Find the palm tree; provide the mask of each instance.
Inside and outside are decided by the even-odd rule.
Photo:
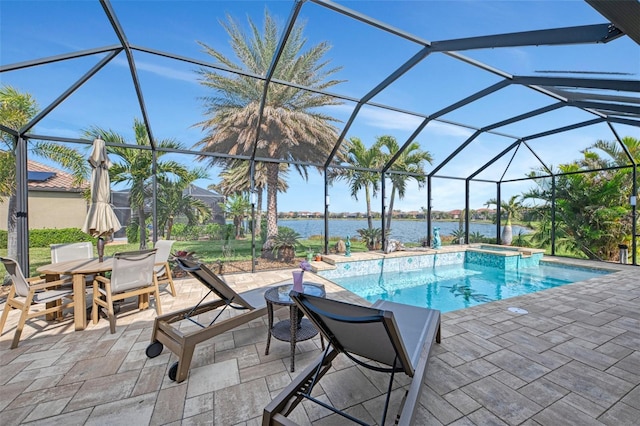
[[[109,171],[112,184],[125,183],[130,185],[130,201],[131,210],[137,214],[140,240],[140,249],[146,249],[145,200],[151,197],[151,188],[153,156],[151,150],[130,148],[125,146],[134,144],[126,141],[125,137],[113,131],[91,126],[85,133],[89,137],[102,139],[106,142],[123,146],[107,146],[113,165]],[[161,185],[189,178],[189,170],[183,165],[175,161],[159,161],[166,152],[156,151],[157,164],[156,169],[157,184]],[[134,119],[135,144],[139,146],[150,146],[149,137],[144,123],[138,119]],[[183,149],[182,144],[172,139],[166,139],[156,142],[157,147],[171,149]]]
[[[249,192],[251,190],[250,169],[250,162],[243,160],[234,160],[226,165],[224,170],[219,174],[220,180],[219,184],[210,185],[209,188],[215,190],[221,194],[227,196]],[[261,232],[262,202],[263,196],[263,192],[267,185],[267,181],[266,164],[262,162],[256,162],[254,172],[254,188],[257,194],[256,207],[255,233],[259,236]],[[288,191],[288,186],[286,179],[288,172],[288,165],[281,162],[279,174],[278,191],[282,193]]]
[[[610,166],[619,166],[630,165],[631,163],[625,152],[617,141],[607,141],[599,140],[584,151],[590,151],[593,149],[597,149],[605,153],[610,157],[610,161],[603,160],[605,167]],[[640,162],[640,139],[627,136],[622,138],[622,142],[636,162]]]
[[[7,226],[8,234],[8,257],[16,258],[17,253],[17,225],[16,204],[17,200],[16,191],[17,186],[16,179],[15,141],[13,136],[4,132],[0,131],[0,137],[2,145],[0,149],[0,201],[8,200]],[[11,129],[18,130],[27,124],[38,113],[39,109],[36,101],[31,94],[21,92],[11,86],[3,85],[0,89],[0,124]],[[73,184],[79,186],[89,174],[90,169],[86,157],[76,150],[63,145],[44,142],[29,143],[30,152],[36,156],[53,161],[71,172],[74,179]]]
[[[203,169],[197,168],[188,172],[186,177],[176,182],[163,182],[162,189],[158,194],[158,225],[166,239],[170,239],[175,217],[179,215],[184,215],[187,219],[189,225],[193,225],[204,222],[210,218],[212,214],[211,208],[204,202],[184,192],[195,180],[206,178],[207,174]]]
[[[511,245],[513,237],[512,224],[512,220],[517,220],[521,215],[523,208],[522,203],[518,201],[519,195],[515,195],[510,198],[508,202],[501,202],[501,209],[506,215],[506,222],[501,235],[501,243],[504,245]],[[484,204],[488,206],[493,205],[497,205],[496,199],[490,199]]]
[[[432,158],[430,153],[420,149],[420,145],[413,141],[398,157],[394,162],[390,170],[392,171],[401,172],[401,174],[391,173],[390,178],[392,185],[391,194],[389,200],[388,214],[387,218],[386,229],[391,229],[391,221],[395,197],[397,193],[399,199],[403,199],[406,191],[407,182],[413,179],[418,183],[418,187],[423,188],[426,182],[423,163],[432,163]],[[387,152],[384,158],[385,162],[398,153],[400,147],[396,139],[392,136],[385,135],[377,138],[376,143],[380,148],[387,148]]]
[[[367,149],[359,138],[355,137],[351,137],[348,141],[345,141],[342,148],[344,153],[343,157],[346,164],[353,167],[348,169],[333,169],[329,176],[329,180],[332,182],[337,180],[344,179],[348,182],[351,196],[358,201],[358,193],[364,189],[368,226],[369,231],[373,230],[372,212],[371,205],[371,196],[375,197],[379,189],[380,181],[379,173],[374,171],[368,171],[378,169],[381,165],[382,159],[382,155],[378,146],[374,144],[371,148]]]
[[[242,226],[242,221],[246,218],[251,207],[249,199],[245,195],[237,194],[228,197],[225,203],[220,203],[221,208],[223,209],[227,217],[232,217],[235,230],[235,238],[239,239],[243,237]]]
[[[261,106],[264,82],[247,76],[223,74],[201,68],[199,72],[203,85],[213,90],[215,94],[204,99],[208,117],[199,124],[208,134],[195,145],[206,151],[236,155],[253,156],[255,147],[258,155],[286,162],[318,162],[326,159],[337,138],[336,128],[330,123],[338,121],[318,111],[322,107],[342,103],[329,96],[273,83],[269,86],[262,111]],[[269,13],[265,11],[263,32],[249,19],[250,32],[247,36],[234,19],[228,15],[228,22],[222,24],[230,37],[232,47],[238,62],[226,57],[223,53],[199,41],[204,51],[226,67],[236,70],[245,70],[258,75],[265,75],[269,69],[278,45],[280,31]],[[303,35],[304,26],[296,25],[290,33],[275,70],[274,78],[292,82],[318,90],[324,90],[341,82],[327,79],[340,68],[328,68],[329,61],[323,58],[330,48],[326,41],[305,49],[306,40]],[[278,162],[265,163],[267,187],[267,238],[263,247],[263,256],[270,256],[274,236],[277,235],[277,196],[281,168]],[[226,164],[228,159],[211,157],[205,158],[213,164]],[[306,180],[308,167],[298,164],[294,167]]]

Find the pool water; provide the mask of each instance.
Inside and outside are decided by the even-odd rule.
[[[535,292],[604,275],[610,272],[608,271],[541,264],[539,266],[514,270],[508,270],[469,264],[461,265],[441,266],[427,269],[333,278],[334,282],[371,302],[381,299],[412,305],[432,308],[446,312]]]

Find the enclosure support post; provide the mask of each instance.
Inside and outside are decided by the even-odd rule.
[[[501,227],[501,183],[497,181],[496,209],[496,233],[497,231],[496,238],[497,244],[502,244],[501,235],[501,231],[500,233]]]
[[[552,177],[552,194],[551,203],[552,201],[551,210],[551,255],[555,257],[555,250],[556,246],[555,242],[556,218],[556,178],[554,174]]]
[[[154,246],[158,239],[157,213],[157,154],[157,150],[152,150],[152,214],[152,242]]]
[[[387,243],[386,238],[386,231],[385,220],[387,212],[386,209],[386,196],[385,189],[386,191],[385,178],[385,173],[381,173],[381,194],[382,192],[381,201],[382,205],[381,222],[381,247],[383,251],[386,251],[386,247]],[[392,212],[387,213],[391,214]]]
[[[465,244],[469,244],[469,237],[470,231],[469,233],[470,223],[470,180],[466,178],[465,183]]]
[[[255,230],[256,226],[256,203],[255,180],[255,161],[252,159],[250,163],[250,194],[252,226],[251,233],[251,272],[255,274],[256,254],[256,234]]]
[[[432,239],[431,230],[431,223],[432,202],[431,193],[432,187],[431,182],[432,184],[432,179],[430,175],[427,178],[427,247],[431,247],[431,237]]]
[[[328,182],[327,171],[325,167],[324,174],[324,193],[325,197],[324,220],[324,253],[328,255],[329,253],[329,204],[330,206],[329,199],[329,187]]]
[[[29,237],[28,214],[28,198],[27,157],[27,140],[19,136],[16,140],[16,213],[15,221],[17,244],[17,261],[25,275],[29,277]]]
[[[637,265],[637,228],[636,224],[637,220],[637,170],[638,166],[634,164],[632,178],[633,178],[632,189],[633,192],[632,195],[634,201],[632,204],[632,261],[633,265]]]

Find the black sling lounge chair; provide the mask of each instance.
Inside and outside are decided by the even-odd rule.
[[[269,287],[255,289],[239,294],[232,289],[219,277],[202,263],[193,262],[186,259],[176,258],[175,260],[181,268],[197,279],[210,290],[194,307],[159,316],[155,319],[151,342],[146,350],[146,354],[150,359],[159,356],[165,346],[178,356],[178,362],[174,363],[169,370],[168,375],[171,380],[181,382],[186,379],[196,345],[232,329],[249,322],[266,314],[266,305],[264,294]],[[201,324],[195,319],[198,315],[220,308],[219,312],[209,324]],[[178,326],[171,325],[186,320],[200,326],[198,330],[185,332],[180,330]],[[223,311],[228,308],[242,311],[242,313],[223,320],[217,321]],[[202,303],[207,296],[213,292],[220,299],[205,303]]]
[[[371,308],[293,292],[290,296],[330,343],[322,356],[309,366],[266,407],[263,414],[263,425],[294,425],[287,417],[303,399],[310,400],[358,424],[367,425],[362,421],[312,396],[313,388],[329,369],[333,360],[341,352],[357,364],[372,370],[391,373],[382,418],[379,424],[384,425],[395,373],[402,372],[412,378],[396,418],[396,424],[411,426],[423,386],[430,350],[434,340],[440,344],[440,311],[379,300]]]

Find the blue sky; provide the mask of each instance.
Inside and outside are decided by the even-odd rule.
[[[561,1],[352,1],[339,3],[427,41],[434,41],[522,31],[602,23],[606,20],[582,0]],[[261,27],[265,7],[283,25],[294,4],[290,1],[115,1],[111,2],[131,44],[212,62],[196,42],[202,41],[232,56],[227,36],[220,24],[229,13],[246,29],[247,15]],[[97,1],[1,1],[0,6],[1,65],[119,43]],[[326,40],[333,47],[327,56],[333,66],[343,67],[335,77],[346,81],[330,91],[355,98],[363,96],[419,50],[419,46],[311,3],[304,4],[298,22],[306,22],[305,32],[310,46]],[[175,138],[189,148],[203,136],[196,124],[203,119],[202,96],[211,95],[198,83],[195,66],[135,51],[134,55],[155,139]],[[141,117],[124,55],[120,55],[37,125],[35,133],[77,138],[90,125],[111,128],[131,138],[133,117]],[[512,75],[541,76],[574,74],[545,74],[538,72],[552,70],[626,73],[622,75],[599,74],[592,77],[637,79],[640,72],[640,48],[626,36],[607,44],[553,47],[547,46],[469,51],[462,54]],[[374,98],[374,102],[428,115],[499,81],[499,77],[442,54],[432,54]],[[558,111],[498,129],[504,135],[482,135],[439,173],[444,176],[467,176],[518,138],[594,117],[586,112],[564,107]],[[1,82],[33,94],[44,108],[100,60],[102,54],[89,57],[0,74]],[[446,120],[481,127],[554,102],[551,98],[518,86],[512,86],[444,116]],[[422,120],[410,115],[365,105],[347,134],[371,145],[377,136],[392,135],[402,144]],[[578,158],[580,150],[599,139],[612,140],[614,136],[604,123],[529,142],[546,164],[556,164]],[[324,200],[322,175],[311,170],[308,182],[290,171],[288,192],[279,196],[279,211],[299,210],[322,211]],[[422,149],[430,152],[437,165],[471,135],[473,130],[440,122],[432,122],[416,137]],[[532,154],[521,148],[512,160],[509,155],[479,176],[486,179],[519,178],[539,164]],[[433,179],[433,209],[447,210],[464,208],[464,180]],[[364,211],[363,193],[354,201],[343,183],[336,183],[331,189],[331,211]],[[426,206],[426,190],[411,184],[403,200],[396,200],[395,208],[414,211]],[[496,195],[495,183],[473,183],[471,189],[471,208],[479,208]],[[337,126],[340,132],[355,105],[348,102],[322,110],[340,121]],[[532,186],[529,182],[503,185],[502,196],[506,198]],[[620,136],[640,137],[638,127],[615,126]],[[211,169],[211,179],[197,183],[204,187],[216,180],[218,170]],[[180,161],[194,165],[193,157],[173,156]],[[375,198],[373,209],[380,211],[381,200]]]

